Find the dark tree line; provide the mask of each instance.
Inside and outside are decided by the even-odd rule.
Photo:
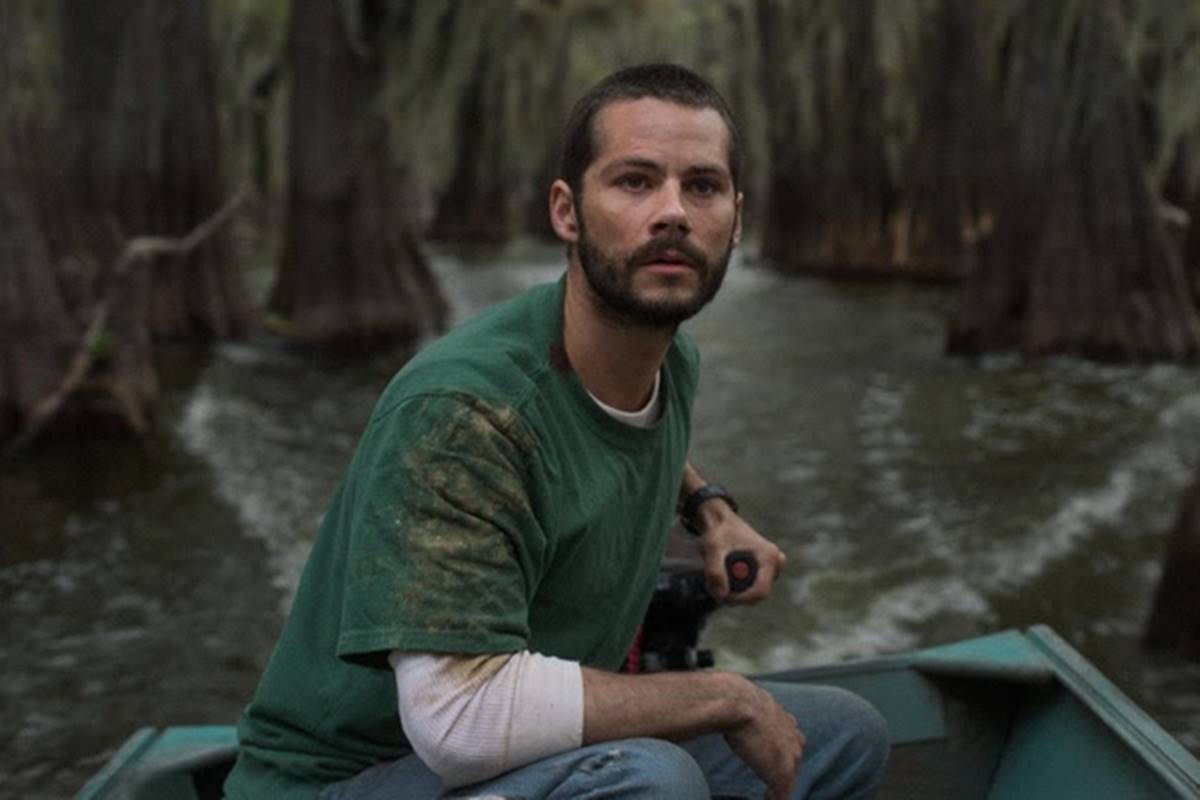
[[[90,369],[68,407],[145,430],[157,389],[152,347],[163,340],[203,343],[242,334],[257,314],[241,285],[246,239],[226,224],[187,249],[160,249],[123,273],[113,269],[136,237],[182,238],[213,216],[244,183],[255,187],[259,205],[239,223],[273,263],[274,280],[260,312],[269,329],[307,347],[356,352],[410,341],[439,327],[446,311],[424,254],[425,239],[500,243],[526,232],[546,234],[544,190],[554,172],[558,128],[573,97],[616,66],[653,59],[686,62],[715,79],[743,121],[749,156],[748,191],[764,262],[777,269],[844,276],[962,281],[962,304],[946,339],[951,352],[1071,353],[1103,359],[1194,359],[1200,350],[1200,156],[1200,114],[1192,97],[1200,75],[1200,9],[1159,0],[1063,3],[932,0],[623,0],[479,0],[343,0],[46,2],[17,0],[2,4],[5,79],[0,86],[0,144],[7,192],[0,210],[4,279],[0,287],[0,440],[26,427],[38,402],[62,386],[104,297],[118,297],[89,350]]]
[[[1188,224],[1186,250],[1171,238],[1163,215],[1164,185],[1155,185],[1154,162],[1165,150],[1191,163],[1197,130],[1195,114],[1180,121],[1178,105],[1195,105],[1163,87],[1195,71],[1200,29],[1197,9],[1157,2],[1040,3],[902,2],[887,4],[825,0],[758,0],[765,93],[773,118],[768,124],[771,163],[762,252],[784,269],[833,273],[965,278],[961,309],[947,337],[950,351],[971,355],[1012,349],[1028,355],[1067,353],[1108,360],[1193,359],[1200,353],[1200,318],[1197,314],[1195,232]],[[1194,173],[1177,166],[1171,189],[1180,207],[1194,210],[1199,194]],[[1169,27],[1190,29],[1190,36],[1165,36]],[[1130,43],[1150,42],[1140,58]],[[880,24],[886,12],[896,24]]]

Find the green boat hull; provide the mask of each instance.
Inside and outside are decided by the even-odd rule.
[[[1200,798],[1200,763],[1052,630],[1038,625],[1024,632],[1011,631],[911,653],[832,666],[783,672],[764,677],[779,680],[837,685],[858,693],[878,707],[889,723],[893,749],[883,793],[884,798],[953,798],[957,800],[1037,800],[1154,800],[1158,798]],[[236,735],[232,726],[194,726],[138,730],[77,796],[77,800],[204,800],[220,796],[220,787],[236,753]]]

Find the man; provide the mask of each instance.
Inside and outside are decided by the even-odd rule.
[[[726,104],[704,80],[678,66],[652,65],[617,72],[581,99],[567,125],[562,174],[548,198],[553,227],[569,248],[565,278],[496,307],[430,346],[403,369],[384,393],[321,527],[280,642],[240,726],[241,756],[225,788],[232,797],[360,798],[505,797],[867,797],[875,791],[886,755],[886,733],[879,714],[853,695],[828,689],[760,685],[728,672],[617,674],[650,599],[677,500],[686,525],[697,534],[710,589],[720,600],[729,597],[723,558],[733,550],[750,550],[761,566],[756,582],[736,600],[753,603],[766,597],[786,558],[742,519],[727,492],[705,483],[686,457],[699,356],[677,327],[715,296],[741,231],[740,144]]]

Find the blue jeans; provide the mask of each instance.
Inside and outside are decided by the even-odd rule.
[[[720,735],[711,734],[676,745],[659,739],[627,739],[596,744],[558,754],[479,783],[447,791],[438,777],[414,755],[378,765],[352,778],[325,788],[320,800],[431,800],[435,798],[503,798],[507,800],[578,800],[590,798],[763,798],[766,786],[728,747]],[[888,751],[887,725],[873,706],[855,695],[835,688],[782,683],[761,683],[799,721],[807,742],[792,797],[815,799],[873,798],[881,784]]]

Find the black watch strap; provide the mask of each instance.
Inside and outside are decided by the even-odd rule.
[[[705,502],[715,498],[720,499],[727,503],[733,511],[738,512],[738,504],[725,488],[718,484],[705,484],[691,493],[682,503],[679,510],[679,515],[684,528],[694,535],[699,536],[703,534],[696,516],[700,506]]]

